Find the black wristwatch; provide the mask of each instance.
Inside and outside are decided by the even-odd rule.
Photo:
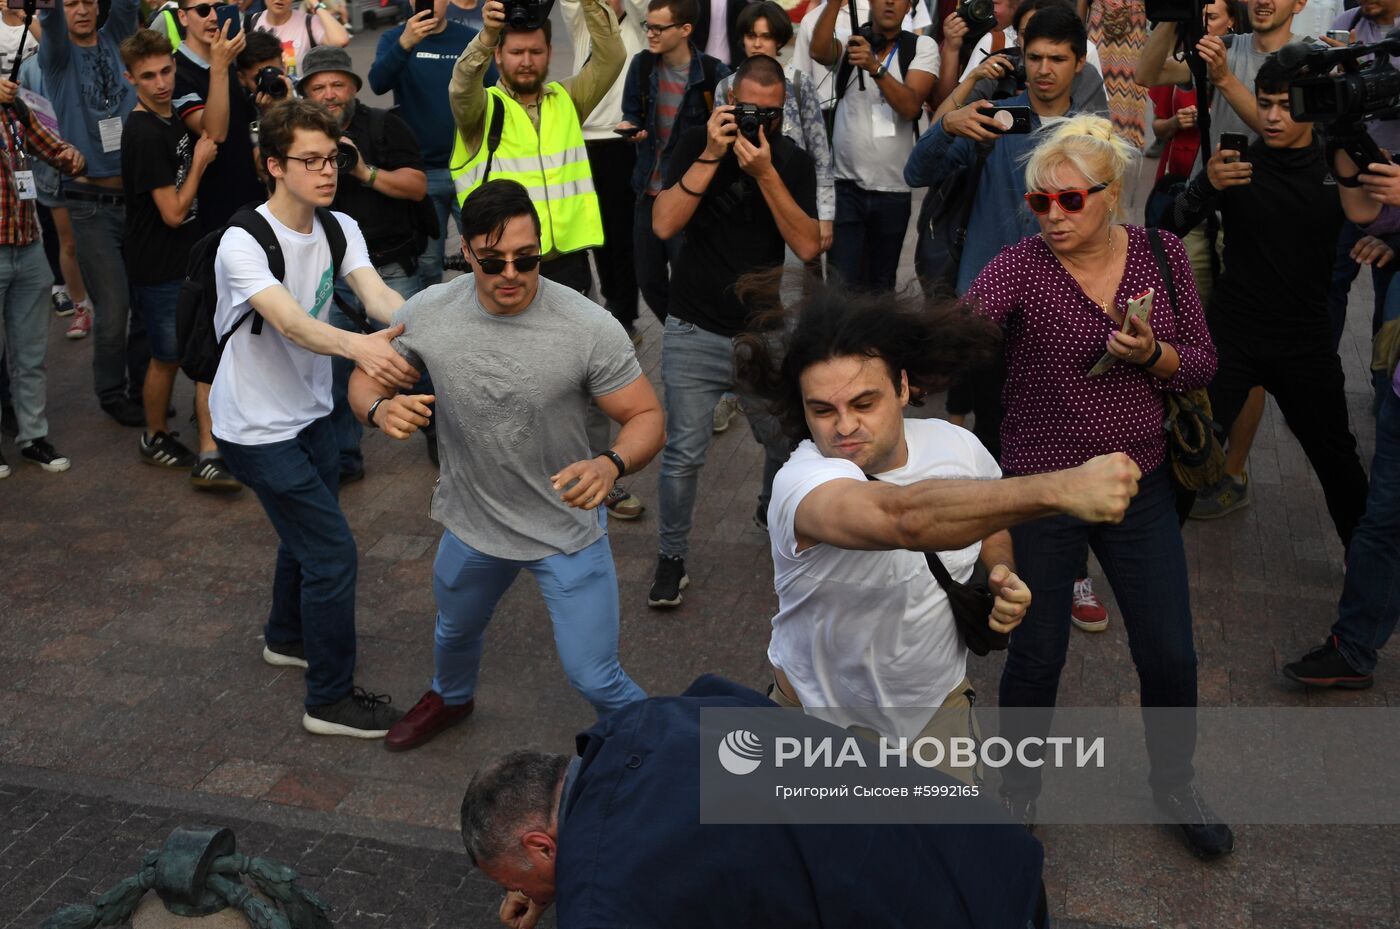
[[[376,412],[380,405],[391,398],[382,396],[375,400],[369,409],[366,415],[366,421],[369,426],[377,428],[374,419]]]
[[[620,455],[614,451],[609,449],[594,457],[606,457],[614,464],[617,469],[619,478],[623,476],[626,472],[626,464]]]

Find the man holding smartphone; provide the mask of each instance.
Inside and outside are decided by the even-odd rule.
[[[1220,363],[1209,393],[1215,420],[1228,432],[1256,385],[1273,395],[1318,476],[1339,539],[1345,547],[1366,507],[1367,481],[1349,425],[1343,368],[1331,341],[1326,292],[1338,234],[1344,218],[1335,183],[1311,122],[1294,122],[1289,107],[1289,73],[1273,59],[1261,66],[1255,79],[1256,112],[1251,119],[1262,129],[1262,137],[1240,153],[1221,146],[1173,206],[1163,227],[1181,235],[1218,208],[1227,234],[1224,267],[1206,311]],[[1227,462],[1227,479],[1242,487],[1244,476]]]

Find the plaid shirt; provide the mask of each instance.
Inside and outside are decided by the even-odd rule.
[[[21,201],[17,193],[11,154],[17,150],[24,151],[56,166],[64,143],[45,129],[28,108],[22,106],[8,107],[0,113],[0,141],[5,149],[0,155],[0,245],[25,246],[37,241],[40,235],[34,201]]]

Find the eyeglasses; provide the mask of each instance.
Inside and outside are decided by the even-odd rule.
[[[212,12],[227,4],[221,3],[200,3],[180,8],[186,12],[193,11],[199,18],[207,18]]]
[[[669,29],[678,27],[681,24],[655,24],[647,22],[643,24],[644,31],[649,35],[659,35],[664,34]]]
[[[310,156],[306,157],[286,156],[287,160],[301,162],[309,173],[318,173],[324,170],[328,163],[339,169],[347,167],[349,163],[344,153],[338,152],[333,156]]]
[[[542,260],[543,256],[538,254],[533,255],[519,256],[513,259],[489,258],[478,257],[472,248],[468,245],[468,251],[479,266],[481,273],[491,276],[502,274],[507,265],[512,265],[518,273],[528,273],[536,269]]]
[[[1064,213],[1077,213],[1082,211],[1089,195],[1105,190],[1109,185],[1100,184],[1087,189],[1072,189],[1055,192],[1029,192],[1024,195],[1026,201],[1032,211],[1040,216],[1049,212],[1052,203],[1058,203]]]

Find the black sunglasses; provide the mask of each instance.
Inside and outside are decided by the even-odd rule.
[[[208,17],[212,12],[225,5],[224,3],[199,3],[180,8],[185,11],[192,11],[202,18]]]
[[[512,265],[518,273],[528,273],[536,269],[543,259],[542,255],[537,255],[518,256],[513,259],[491,258],[480,258],[469,245],[468,251],[479,266],[481,273],[492,276],[502,274],[507,265]]]

